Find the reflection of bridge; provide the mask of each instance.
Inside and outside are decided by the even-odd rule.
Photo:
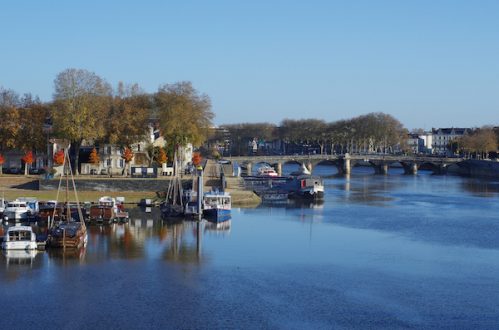
[[[343,155],[283,155],[261,156],[242,156],[230,157],[229,160],[237,162],[246,166],[248,173],[251,173],[252,164],[264,163],[275,166],[278,173],[282,176],[282,165],[288,163],[293,163],[304,164],[310,171],[317,165],[332,165],[337,167],[340,174],[350,174],[352,167],[361,164],[369,164],[375,169],[375,173],[380,174],[387,174],[389,165],[396,163],[402,165],[406,174],[417,174],[418,169],[423,166],[432,170],[436,173],[445,173],[448,166],[463,161],[463,158],[432,157],[425,156],[383,155],[378,154],[352,155],[347,154]]]

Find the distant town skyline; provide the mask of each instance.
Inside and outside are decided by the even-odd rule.
[[[499,2],[483,0],[474,2],[455,0],[405,2],[399,1],[259,1],[243,2],[221,1],[186,1],[171,3],[159,1],[122,1],[118,4],[93,1],[53,1],[49,3],[28,0],[3,3],[0,13],[0,27],[6,37],[0,46],[0,86],[14,90],[21,94],[30,92],[45,101],[52,100],[54,77],[65,68],[83,68],[94,72],[116,87],[118,82],[137,83],[148,93],[155,92],[159,85],[185,80],[191,81],[197,90],[211,96],[216,125],[243,122],[270,122],[278,124],[282,119],[320,118],[329,121],[350,118],[371,112],[384,112],[398,118],[408,129],[440,127],[478,127],[484,125],[499,125]]]

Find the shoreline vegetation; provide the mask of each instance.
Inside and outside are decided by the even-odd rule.
[[[213,124],[214,114],[209,96],[196,90],[190,81],[183,81],[161,85],[156,92],[147,93],[137,84],[128,84],[121,82],[114,88],[104,79],[92,72],[82,69],[69,68],[60,72],[55,78],[53,100],[44,102],[29,93],[21,95],[14,91],[0,86],[0,117],[4,119],[0,131],[0,175],[4,165],[16,171],[23,169],[26,176],[34,166],[49,173],[55,173],[60,150],[50,150],[51,143],[59,149],[69,144],[73,173],[79,176],[82,160],[99,170],[110,170],[112,162],[122,162],[114,167],[125,175],[132,165],[160,167],[164,164],[172,161],[181,147],[190,144],[200,156],[218,159],[225,155],[318,153],[323,154],[367,153],[371,152],[387,154],[418,154],[423,151],[420,145],[423,140],[419,135],[425,132],[421,129],[412,130],[418,137],[409,139],[409,130],[397,119],[389,114],[374,112],[348,119],[330,120],[310,118],[306,119],[282,119],[280,124],[267,123],[241,123],[221,125],[216,128]],[[446,154],[478,159],[496,158],[499,141],[499,127],[485,126],[481,128],[469,129],[468,133],[450,138],[437,137],[443,142]],[[105,155],[104,147],[112,145],[118,148],[121,159],[101,161],[99,157]],[[87,160],[85,155],[80,159],[80,147],[93,148]],[[19,152],[18,156],[6,155],[10,152]]]

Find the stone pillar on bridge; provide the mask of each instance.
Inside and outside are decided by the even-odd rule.
[[[247,163],[246,164],[246,169],[247,169],[246,171],[248,176],[252,176],[252,164],[253,163],[249,162]]]
[[[442,175],[447,173],[448,165],[444,163],[442,163],[437,165],[433,172],[436,174]]]
[[[347,176],[351,174],[351,160],[348,154],[344,155],[346,156],[339,157],[336,163],[337,168],[340,175],[347,175]]]
[[[278,176],[282,176],[282,163],[280,162],[279,161],[276,165],[276,171],[278,174]]]
[[[418,171],[418,164],[415,162],[400,162],[404,169],[404,173],[408,175],[416,175]]]
[[[387,175],[388,173],[388,164],[383,162],[382,162],[380,163],[379,163],[374,166],[375,170],[375,173],[378,174],[383,175]]]
[[[312,173],[313,167],[311,162],[309,161],[306,165],[306,166],[310,173]]]

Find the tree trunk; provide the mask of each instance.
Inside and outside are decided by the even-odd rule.
[[[125,165],[122,172],[122,176],[126,176],[125,177],[127,176],[127,172],[128,164],[130,163],[126,162],[125,161]]]
[[[73,171],[74,175],[78,176],[79,174],[78,166],[79,162],[79,152],[81,144],[81,141],[77,141],[79,142],[74,142],[75,157],[73,165]],[[69,153],[69,150],[68,151]]]

